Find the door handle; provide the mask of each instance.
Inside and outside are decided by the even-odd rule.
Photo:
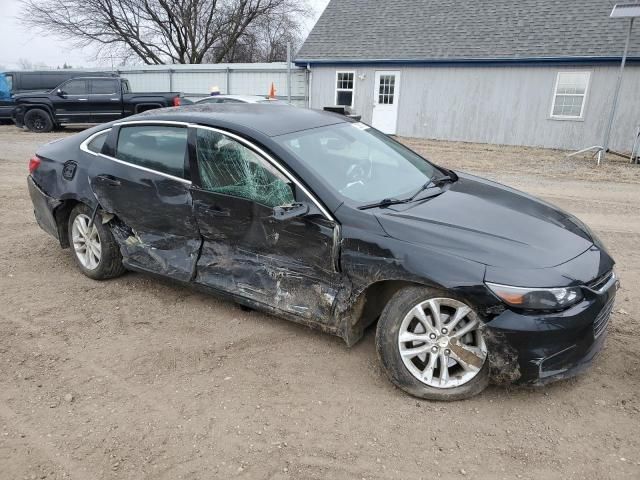
[[[81,101],[88,101],[88,99],[86,98],[79,98],[76,100]]]
[[[114,177],[110,175],[98,175],[96,178],[99,182],[105,185],[107,185],[117,187],[121,185],[121,181]]]

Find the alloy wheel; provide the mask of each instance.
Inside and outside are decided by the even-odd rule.
[[[477,316],[469,306],[457,300],[449,298],[433,298],[415,305],[403,319],[398,335],[398,347],[403,363],[412,375],[421,382],[432,387],[444,389],[456,387],[466,384],[480,372],[487,358],[487,350],[480,322]]]
[[[33,117],[31,121],[31,125],[33,130],[37,130],[38,131],[44,129],[45,125],[45,120],[42,116],[42,115],[35,113],[37,114],[33,114]]]
[[[72,226],[72,241],[76,256],[83,267],[89,270],[93,270],[97,268],[100,262],[102,252],[100,236],[94,223],[89,228],[90,218],[86,215],[80,214],[75,217]]]

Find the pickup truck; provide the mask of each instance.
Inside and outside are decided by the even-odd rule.
[[[24,127],[35,132],[46,132],[66,124],[103,123],[119,119],[151,109],[174,106],[179,106],[181,102],[180,94],[176,92],[162,93],[132,93],[127,79],[108,77],[83,77],[68,80],[49,92],[19,94],[14,96],[15,104],[12,121],[20,128]]]

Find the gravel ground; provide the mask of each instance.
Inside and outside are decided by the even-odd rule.
[[[622,282],[605,349],[589,373],[539,389],[490,387],[485,393],[469,401],[447,404],[418,401],[393,388],[377,365],[373,329],[351,350],[338,339],[258,312],[245,312],[230,303],[133,272],[108,283],[92,281],[75,269],[70,255],[35,224],[26,187],[27,161],[40,143],[72,132],[33,134],[2,125],[0,132],[0,467],[0,479],[288,479],[474,478],[479,479],[640,479],[640,295],[636,287],[640,281],[640,169],[617,161],[596,168],[588,158],[566,160],[560,151],[406,139],[402,140],[442,165],[484,175],[542,197],[574,213],[593,227],[616,258]]]

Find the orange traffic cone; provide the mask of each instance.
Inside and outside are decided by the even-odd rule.
[[[276,89],[274,83],[272,82],[270,87],[269,92],[268,98],[273,99],[277,98],[276,97]]]

